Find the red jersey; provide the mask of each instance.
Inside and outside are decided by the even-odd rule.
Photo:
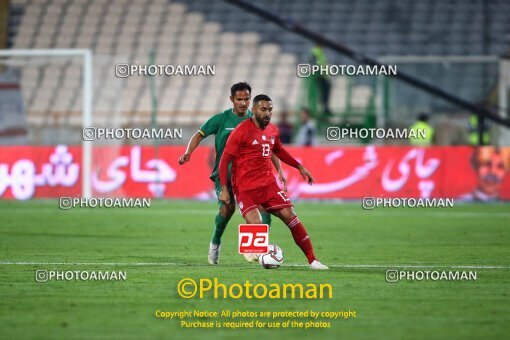
[[[278,153],[282,147],[279,138],[278,128],[271,123],[263,129],[258,128],[255,124],[252,119],[247,119],[235,128],[228,138],[224,152],[230,154],[235,157],[232,164],[232,177],[231,181],[234,192],[240,192],[262,187],[276,182],[272,169],[271,155],[273,152]]]

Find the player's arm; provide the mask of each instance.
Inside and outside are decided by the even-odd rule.
[[[219,126],[221,122],[221,115],[218,114],[212,117],[204,123],[196,133],[192,137],[189,142],[185,152],[179,159],[179,164],[183,164],[189,161],[193,152],[198,146],[203,139],[212,134],[216,134]]]
[[[280,160],[273,154],[271,154],[271,160],[274,166],[278,172],[278,178],[280,182],[284,185],[284,191],[287,191],[287,181],[283,173],[281,166]]]
[[[226,204],[230,204],[230,196],[228,190],[227,184],[228,180],[228,166],[234,159],[238,155],[241,142],[242,130],[241,132],[237,127],[230,135],[227,140],[219,165],[219,176],[220,184],[221,188],[219,198],[220,201]]]
[[[183,164],[189,161],[192,153],[197,148],[200,143],[204,138],[200,133],[198,130],[192,137],[189,142],[186,149],[185,153],[179,158],[179,164]]]
[[[225,150],[222,155],[219,165],[219,176],[221,188],[219,199],[222,203],[229,204],[230,202],[230,197],[227,186],[228,176],[228,167],[231,161],[233,161],[234,157],[233,155],[229,153]]]
[[[308,182],[310,185],[315,182],[310,172],[283,148],[278,138],[277,137],[273,152],[279,159],[290,166],[295,168],[299,170],[304,180]]]

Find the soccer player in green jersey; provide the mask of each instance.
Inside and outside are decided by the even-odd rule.
[[[220,160],[228,137],[231,132],[239,124],[252,116],[252,112],[248,110],[251,99],[251,88],[249,84],[244,82],[234,84],[231,88],[231,94],[230,99],[233,103],[233,107],[215,115],[205,122],[189,141],[186,151],[179,159],[179,164],[183,164],[189,161],[193,152],[203,139],[211,135],[215,135],[215,142],[216,158],[214,168],[210,178],[215,184],[216,193],[218,198],[221,190],[218,169]],[[215,227],[208,254],[208,262],[212,265],[218,264],[221,245],[221,238],[231,217],[235,211],[235,202],[231,201],[228,205],[218,200],[219,208],[219,212],[215,218]],[[275,167],[278,171],[279,179],[284,185],[286,191],[286,180],[283,175],[279,160],[273,155],[272,160]],[[271,214],[265,211],[261,211],[262,223],[271,225]],[[228,176],[228,189],[230,197],[234,197],[230,182],[230,170]],[[245,256],[248,261],[254,261],[256,257]]]

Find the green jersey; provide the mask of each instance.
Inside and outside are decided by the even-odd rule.
[[[233,112],[233,108],[231,108],[215,115],[209,119],[202,125],[198,131],[204,138],[210,135],[215,135],[215,144],[216,156],[214,168],[210,178],[214,181],[218,176],[218,169],[220,160],[226,144],[227,139],[229,135],[235,127],[248,118],[252,117],[252,113],[249,109],[244,116],[239,116]]]

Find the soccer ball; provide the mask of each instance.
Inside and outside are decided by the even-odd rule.
[[[260,254],[259,258],[258,259],[259,263],[265,268],[267,269],[278,268],[283,263],[284,257],[282,249],[277,245],[271,243],[268,247],[268,252],[265,254]]]

